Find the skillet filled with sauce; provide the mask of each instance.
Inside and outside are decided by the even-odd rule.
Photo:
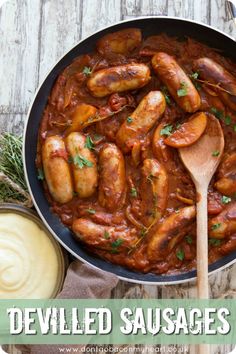
[[[208,195],[209,235],[209,264],[213,263],[236,250],[236,176],[236,117],[235,113],[236,67],[232,61],[209,47],[191,38],[182,40],[162,33],[145,37],[139,28],[132,27],[100,37],[92,51],[79,56],[59,74],[50,93],[39,127],[36,165],[43,182],[44,192],[54,215],[58,215],[75,244],[95,260],[109,264],[118,265],[118,269],[129,269],[135,274],[145,273],[153,279],[165,277],[164,281],[171,275],[188,274],[196,265],[195,188],[178,155],[178,148],[192,144],[200,138],[206,127],[209,116],[214,115],[219,119],[223,129],[226,142],[223,159],[210,185]],[[217,156],[217,150],[211,154]]]

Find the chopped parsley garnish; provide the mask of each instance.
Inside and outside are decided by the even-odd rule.
[[[38,175],[37,176],[38,180],[44,180],[44,178],[45,178],[43,169],[39,168],[38,171]]]
[[[227,204],[231,202],[231,198],[226,196],[222,196],[221,200],[223,204]]]
[[[90,67],[84,66],[86,67],[84,67],[82,72],[87,76],[91,75],[92,71]]]
[[[226,125],[230,125],[231,123],[231,117],[228,115],[226,115],[224,120]]]
[[[87,138],[86,136],[85,147],[91,150],[95,149],[94,148],[94,144],[90,136],[88,134]]]
[[[177,123],[176,125],[176,129],[178,129],[183,125],[181,123]]]
[[[216,150],[212,152],[212,156],[216,157],[219,156],[220,152],[217,150]]]
[[[123,243],[123,239],[117,238],[119,239],[117,239],[111,243],[112,250],[110,251],[113,253],[118,253],[118,249],[121,244]]]
[[[127,120],[128,123],[130,123],[134,120],[133,119],[132,117],[128,117]]]
[[[192,236],[191,235],[187,235],[186,234],[185,239],[188,244],[192,244],[193,240],[192,241]]]
[[[196,80],[198,78],[199,74],[198,72],[195,72],[191,74],[190,77],[191,78],[194,80]]]
[[[181,249],[180,249],[176,252],[176,256],[179,260],[183,261],[185,256],[185,254],[183,250]]]
[[[216,108],[217,107],[211,107],[210,111],[212,112],[210,113],[213,113],[217,119],[223,119],[224,117],[224,113]]]
[[[167,135],[167,136],[171,135],[173,128],[173,126],[171,125],[167,125],[162,129],[161,129],[160,133],[161,137],[163,135]]]
[[[110,237],[110,235],[108,231],[105,231],[104,233],[104,237],[105,239],[109,239]]]
[[[131,196],[135,198],[136,196],[137,198],[137,192],[136,188],[132,187],[130,191]]]
[[[94,215],[96,212],[94,209],[88,208],[90,209],[86,209],[86,211],[90,214]]]
[[[187,89],[188,87],[186,83],[185,82],[181,82],[180,87],[181,88],[177,90],[177,93],[178,97],[183,97],[187,95]]]
[[[212,238],[209,239],[209,244],[216,247],[216,246],[220,246],[221,244],[221,240]]]
[[[93,165],[93,163],[92,162],[88,160],[84,157],[78,154],[73,157],[72,156],[69,160],[69,163],[71,163],[71,162],[79,168],[81,169],[86,166],[88,167],[92,167]]]
[[[211,227],[211,230],[217,230],[219,227],[220,229],[221,223],[216,223],[217,224],[213,224]]]
[[[171,105],[171,102],[169,94],[166,86],[162,86],[161,89],[162,92],[165,98],[167,104],[170,105]]]

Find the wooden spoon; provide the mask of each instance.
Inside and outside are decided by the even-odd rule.
[[[197,280],[198,298],[203,299],[207,299],[209,296],[208,283],[208,223],[207,200],[207,194],[209,183],[219,164],[223,153],[224,145],[224,135],[220,123],[214,116],[209,114],[206,129],[201,137],[197,142],[190,146],[178,149],[182,161],[190,173],[196,188],[197,196]],[[209,345],[199,345],[199,353],[204,354],[209,354]]]

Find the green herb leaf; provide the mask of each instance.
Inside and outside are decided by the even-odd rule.
[[[210,111],[212,112],[210,113],[213,113],[217,119],[223,119],[224,117],[224,113],[216,108],[215,107],[211,107]]]
[[[212,156],[216,157],[219,156],[220,152],[217,150],[216,150],[212,152]]]
[[[87,211],[85,212],[89,212],[87,213],[94,215],[96,212],[94,209],[90,208],[85,210]]]
[[[118,253],[118,249],[123,242],[123,239],[117,238],[119,239],[117,239],[111,243],[112,250],[110,251],[113,253]]]
[[[128,117],[127,120],[128,123],[130,123],[134,120],[133,119],[132,117]]]
[[[44,178],[45,178],[43,169],[39,168],[38,171],[38,175],[37,176],[38,180],[44,180]]]
[[[76,155],[74,157],[70,157],[69,159],[69,163],[75,163],[73,164],[77,166],[77,167],[81,169],[86,166],[89,167],[93,167],[93,163],[92,162],[88,160],[84,157],[78,154]]]
[[[211,227],[211,230],[215,230],[219,228],[220,228],[221,224],[222,223],[215,223],[217,224],[213,224]]]
[[[176,123],[176,129],[178,129],[183,125],[181,123]]]
[[[234,132],[236,132],[236,125],[234,125],[233,128]]]
[[[230,125],[231,123],[231,118],[228,114],[227,117],[226,115],[224,120],[226,125]]]
[[[192,236],[191,235],[187,235],[186,234],[185,239],[188,244],[192,244],[193,240],[192,241]]]
[[[160,133],[161,137],[163,135],[167,135],[167,136],[171,135],[173,128],[173,126],[171,125],[167,125],[162,129],[161,129]]]
[[[222,196],[221,200],[223,204],[227,204],[231,202],[231,198],[226,196]]]
[[[199,77],[199,73],[197,72],[195,72],[191,74],[190,77],[191,78],[194,80],[195,80]]]
[[[82,72],[87,76],[91,75],[92,71],[90,67],[84,66],[86,67],[84,67]]]
[[[180,89],[177,90],[177,92],[178,97],[183,97],[187,95],[187,91],[188,87],[186,83],[185,82],[181,82],[181,83]]]
[[[180,249],[176,252],[176,256],[179,260],[183,261],[185,256],[185,254],[183,250],[181,249]]]
[[[221,240],[212,238],[209,239],[209,244],[215,247],[218,246],[222,245],[221,244]]]
[[[169,93],[166,86],[162,86],[161,89],[162,92],[165,98],[167,104],[170,105],[171,105],[171,101],[170,98]]]
[[[95,149],[94,148],[94,144],[90,136],[88,134],[87,138],[86,136],[85,147],[91,150]]]
[[[104,237],[105,239],[109,239],[110,237],[110,235],[108,231],[105,231],[104,233]]]
[[[137,197],[137,192],[136,188],[132,187],[130,191],[131,196],[135,198]]]

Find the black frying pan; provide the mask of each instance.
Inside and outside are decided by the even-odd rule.
[[[75,241],[69,229],[62,224],[57,216],[50,211],[50,207],[44,195],[42,185],[38,179],[35,164],[37,141],[37,136],[40,122],[44,108],[53,85],[57,77],[65,67],[69,65],[77,56],[90,52],[94,50],[96,41],[105,34],[126,28],[133,27],[137,27],[141,29],[144,37],[157,34],[164,32],[171,36],[176,36],[183,40],[187,36],[191,37],[212,47],[219,49],[223,55],[236,59],[236,44],[234,39],[225,34],[206,25],[183,19],[163,17],[149,17],[130,20],[116,24],[99,31],[82,41],[61,58],[57,64],[52,69],[38,90],[31,106],[26,123],[24,137],[24,147],[23,152],[25,173],[29,189],[36,208],[43,221],[54,236],[69,252],[79,259],[93,266],[116,274],[122,279],[134,282],[163,284],[170,283],[180,283],[192,279],[196,277],[196,271],[191,271],[180,274],[172,275],[162,275],[160,276],[149,273],[145,274],[129,270],[121,266],[112,264],[108,262],[95,257],[87,252],[79,243]],[[236,252],[233,252],[214,263],[209,266],[209,272],[213,272],[233,263],[236,259]]]

